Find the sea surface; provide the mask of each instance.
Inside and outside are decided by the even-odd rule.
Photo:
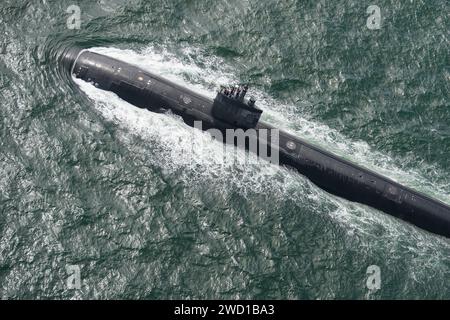
[[[244,151],[237,149],[234,162],[217,156],[223,146],[184,124],[178,117],[137,109],[112,94],[68,76],[58,63],[62,50],[76,46],[125,60],[213,97],[219,85],[249,83],[265,120],[356,163],[383,174],[403,184],[450,204],[450,3],[446,0],[423,1],[353,0],[334,1],[250,0],[162,0],[96,0],[2,0],[0,4],[0,299],[450,299],[450,240],[430,233],[374,209],[330,195],[293,170],[246,157]],[[202,150],[196,158],[183,151],[183,137],[189,135]],[[367,22],[374,15],[371,4],[379,7],[380,23],[374,26]],[[78,10],[66,12],[72,4],[80,8],[80,28],[72,29]]]

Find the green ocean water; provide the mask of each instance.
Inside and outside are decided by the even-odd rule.
[[[450,299],[450,240],[429,233],[379,211],[329,195],[292,170],[253,160],[246,164],[222,161],[215,156],[221,145],[210,143],[202,157],[192,158],[183,153],[179,139],[191,133],[199,144],[208,137],[186,126],[180,119],[135,108],[110,93],[103,92],[88,84],[72,81],[57,64],[61,50],[74,46],[87,48],[134,63],[211,96],[220,84],[248,82],[264,113],[263,119],[335,153],[450,204],[450,105],[449,2],[444,0],[429,1],[271,1],[170,1],[116,0],[112,1],[2,0],[0,10],[0,299],[331,299]],[[66,9],[73,4],[81,7],[81,29],[68,30]],[[375,31],[366,26],[370,4],[381,8],[381,26]],[[366,286],[368,266],[380,267],[380,290],[371,290]],[[68,266],[79,266],[82,286],[77,290],[67,286]]]

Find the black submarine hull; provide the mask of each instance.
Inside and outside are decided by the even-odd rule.
[[[274,127],[260,120],[254,128],[255,138],[279,153],[279,163],[294,168],[318,186],[330,193],[352,201],[367,205],[406,221],[435,234],[450,237],[450,206],[442,202],[411,189],[383,176],[330,153],[286,132],[279,130],[275,145],[271,136]],[[203,130],[213,128],[223,131],[230,128],[239,129],[231,124],[218,119],[214,116],[213,101],[197,93],[138,67],[110,57],[88,51],[72,48],[62,54],[62,64],[71,75],[91,83],[100,89],[113,92],[126,101],[138,107],[156,111],[163,109],[168,109],[182,117],[186,123],[193,125],[195,121],[201,121]],[[264,136],[259,135],[262,131],[266,132]]]

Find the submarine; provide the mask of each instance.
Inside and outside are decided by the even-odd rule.
[[[257,107],[254,99],[245,99],[248,87],[221,88],[215,99],[207,98],[191,90],[157,75],[126,62],[87,50],[76,48],[67,48],[61,54],[60,63],[71,78],[77,78],[91,83],[100,89],[115,93],[122,99],[137,107],[156,112],[168,110],[182,117],[185,122],[192,126],[200,120],[202,124],[202,130],[215,129],[224,132],[230,129],[250,131],[249,136],[263,145],[267,145],[272,153],[277,151],[279,164],[295,169],[319,187],[331,194],[372,207],[435,234],[450,238],[450,205],[402,185],[386,177],[333,154],[285,131],[280,130],[261,120],[262,110]],[[250,151],[259,153],[259,149]],[[277,130],[277,136],[272,135]],[[246,141],[245,148],[249,149]]]

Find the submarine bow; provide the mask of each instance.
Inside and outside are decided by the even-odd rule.
[[[343,198],[370,206],[415,225],[430,232],[450,238],[450,206],[442,202],[400,184],[386,177],[341,158],[302,139],[280,130],[276,146],[270,137],[262,139],[260,133],[264,131],[269,132],[275,128],[269,124],[259,120],[262,112],[254,104],[254,99],[247,102],[242,98],[247,90],[233,89],[231,93],[227,88],[218,93],[216,99],[212,100],[150,72],[143,70],[138,67],[104,55],[76,48],[69,48],[62,54],[61,61],[62,66],[72,76],[91,83],[100,89],[113,92],[126,101],[138,107],[154,111],[169,109],[182,117],[187,124],[193,126],[194,121],[202,121],[203,130],[214,128],[221,130],[230,129],[254,129],[256,139],[279,152],[279,162],[298,171],[327,192]]]

